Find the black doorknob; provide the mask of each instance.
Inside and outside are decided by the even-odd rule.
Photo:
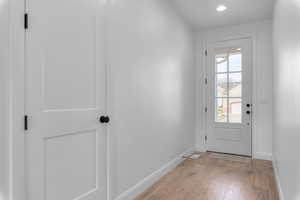
[[[100,123],[106,123],[106,117],[105,116],[101,116],[99,119]]]
[[[101,116],[99,119],[100,123],[109,123],[110,119],[108,116]]]
[[[110,118],[107,116],[106,115],[105,123],[109,123],[110,122]]]
[[[251,113],[251,111],[246,111],[246,114],[250,115]]]

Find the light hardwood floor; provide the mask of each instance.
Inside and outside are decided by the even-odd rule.
[[[279,200],[275,180],[273,169],[271,161],[244,159],[232,156],[225,156],[213,153],[202,153],[202,158],[194,160],[188,158],[180,164],[151,187],[147,190],[138,196],[135,200]]]

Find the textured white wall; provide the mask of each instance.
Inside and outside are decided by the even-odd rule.
[[[8,173],[9,175],[9,154],[8,147],[9,149],[8,119],[9,115],[8,114],[8,97],[9,99],[8,90],[8,83],[9,70],[8,66],[9,60],[9,42],[8,10],[8,0],[0,0],[0,60],[0,200],[8,200],[9,178]]]
[[[300,158],[299,154],[300,150],[300,25],[300,0],[277,0],[274,13],[274,56],[275,60],[274,81],[274,118],[273,127],[274,132],[273,136],[274,162],[277,169],[280,182],[285,200],[300,200]]]
[[[109,41],[108,45],[109,51],[110,82],[109,91],[110,95],[109,108],[112,118],[110,133],[111,138],[112,180],[112,193],[113,199],[124,192],[183,152],[194,146],[194,113],[195,107],[194,80],[194,43],[192,35],[189,29],[169,4],[163,0],[112,0],[110,6]]]
[[[204,85],[205,73],[205,61],[204,52],[208,43],[242,37],[252,37],[253,41],[254,58],[253,81],[253,115],[254,119],[253,124],[253,155],[255,158],[270,159],[272,158],[272,84],[272,73],[273,69],[272,62],[272,21],[263,21],[263,22],[227,27],[204,31],[198,33],[197,50],[197,67],[196,100],[197,104],[196,123],[196,146],[201,151],[205,151],[206,149],[204,141],[205,131],[205,115],[204,110],[206,102],[206,97]]]

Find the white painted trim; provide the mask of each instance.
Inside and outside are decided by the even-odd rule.
[[[253,159],[268,160],[272,161],[272,154],[264,152],[253,152],[253,157],[252,155]]]
[[[253,68],[252,77],[253,81],[252,90],[252,104],[254,105],[253,109],[252,122],[252,155],[254,158],[256,154],[260,154],[259,150],[257,146],[258,141],[258,127],[257,123],[258,115],[257,117],[258,95],[258,88],[256,87],[258,75],[258,42],[258,35],[260,27],[270,24],[271,20],[266,20],[266,21],[255,23],[244,24],[236,26],[225,27],[214,29],[209,30],[197,31],[197,58],[196,56],[197,61],[196,65],[197,69],[197,84],[204,85],[203,80],[204,76],[206,76],[206,63],[205,61],[206,59],[203,53],[206,48],[208,43],[226,40],[232,40],[232,39],[248,37],[252,38],[252,42],[253,48],[252,47],[253,59]],[[207,147],[204,136],[207,135],[206,124],[206,117],[203,111],[207,100],[207,93],[206,88],[201,86],[197,86],[196,91],[196,95],[198,99],[196,99],[196,106],[197,110],[196,119],[196,124],[201,124],[196,126],[196,127],[204,124],[205,128],[200,127],[196,128],[196,134],[197,142],[196,146],[198,151],[207,151]],[[263,158],[267,157],[270,161],[270,154],[267,156],[264,152]]]
[[[106,99],[105,104],[106,114],[107,116],[111,116],[111,104],[112,100],[111,96],[111,82],[112,84],[111,76],[110,65],[107,52],[109,51],[108,37],[109,31],[108,33],[109,28],[108,27],[109,17],[111,5],[111,0],[105,0],[106,4],[105,9],[103,9],[104,15],[103,13],[104,19],[104,49],[107,51],[104,51],[105,66],[105,70],[106,76],[105,74],[106,82],[105,80],[106,87],[105,91]],[[111,200],[112,192],[112,160],[112,153],[111,132],[110,125],[109,123],[106,127],[106,180],[106,200]]]
[[[148,176],[126,191],[124,192],[115,199],[116,200],[131,200],[133,199],[152,185],[163,176],[173,169],[180,163],[184,160],[183,156],[184,156],[193,152],[194,152],[195,148],[190,148],[190,149],[179,155],[176,158],[162,166],[162,167]]]
[[[283,193],[283,192],[280,181],[278,167],[276,161],[277,160],[273,157],[275,156],[272,157],[272,162],[273,166],[275,179],[279,195],[279,199],[281,200],[285,200]]]
[[[240,34],[233,34],[229,36],[224,36],[213,38],[207,38],[207,34],[204,39],[205,47],[204,45],[205,50],[208,50],[209,46],[209,45],[218,43],[223,42],[232,41],[236,40],[249,39],[252,46],[251,47],[251,55],[252,57],[251,62],[252,60],[251,65],[252,67],[250,77],[251,75],[251,85],[249,93],[250,93],[251,99],[251,104],[255,106],[252,107],[253,111],[251,123],[251,129],[250,133],[251,137],[250,143],[251,141],[251,156],[254,157],[254,138],[253,129],[255,128],[255,124],[256,114],[255,109],[257,102],[257,88],[255,84],[256,84],[257,74],[256,75],[257,69],[257,48],[256,43],[257,41],[256,32],[254,31],[244,33]],[[209,137],[208,128],[208,113],[204,113],[205,117],[205,135]],[[208,87],[205,87],[205,106],[209,107],[208,106],[208,102],[209,94]],[[208,56],[204,56],[204,65],[207,66],[208,64]],[[205,69],[205,77],[207,78],[209,77],[209,73],[210,72]],[[208,150],[209,146],[204,142],[206,151]]]
[[[206,152],[207,150],[207,148],[205,144],[203,145],[199,147],[199,146],[195,148],[195,151],[198,152]]]
[[[25,136],[23,122],[24,124],[25,102],[25,98],[24,93],[25,89],[24,85],[25,81],[24,77],[25,73],[25,39],[24,20],[25,0],[9,0],[9,30],[10,34],[9,43],[9,94],[9,158],[9,178],[9,200],[26,200],[25,169]]]
[[[24,13],[27,12],[26,5],[26,0],[10,0],[9,3],[9,55],[9,98],[9,199],[6,200],[27,200],[26,175],[26,156],[25,139],[24,122],[23,118],[26,112],[25,103],[25,87],[26,89],[25,80],[25,76],[26,60],[25,56],[26,40],[25,42],[26,34],[24,28]],[[110,170],[109,159],[108,161],[107,170],[107,176],[110,174],[109,168]],[[109,135],[107,130],[107,145],[109,145],[110,133]],[[108,160],[110,157],[110,151],[107,152]],[[109,185],[108,188],[107,197],[109,197]],[[110,179],[107,177],[108,185]],[[109,146],[106,148],[109,150]]]

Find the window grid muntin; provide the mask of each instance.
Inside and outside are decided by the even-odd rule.
[[[230,104],[229,106],[230,99],[240,99],[241,103],[241,108],[243,104],[242,91],[243,73],[242,58],[242,52],[241,48],[238,48],[239,50],[235,52],[231,51],[233,49],[229,49],[225,52],[227,53],[218,54],[215,57],[215,103],[214,101],[215,107],[215,122],[222,123],[234,123],[232,124],[242,123],[242,118],[243,113],[241,112],[241,116],[240,122],[230,122],[230,112],[229,114]],[[229,78],[230,74],[236,74],[239,73],[241,74],[241,95],[240,97],[230,96],[230,92],[229,88],[230,84]],[[227,95],[222,97],[219,97],[218,94],[218,79],[217,79],[219,74],[226,74],[227,76],[227,87],[226,92],[227,90]],[[221,99],[227,99],[226,121],[226,122],[219,121],[218,116],[219,115],[218,110],[218,100]],[[229,56],[236,54],[241,54],[241,61],[240,65],[241,70],[237,71],[230,71],[230,63]],[[227,70],[226,72],[218,72],[218,65],[217,58],[225,55],[226,54]]]

